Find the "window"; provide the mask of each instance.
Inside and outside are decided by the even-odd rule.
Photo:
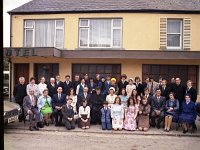
[[[122,44],[122,20],[120,19],[80,19],[79,24],[79,47],[82,48],[120,48]]]
[[[27,47],[54,47],[63,48],[64,42],[64,20],[25,20],[24,25],[24,46]]]
[[[167,22],[167,48],[170,49],[182,49],[182,20],[172,19],[168,19]]]

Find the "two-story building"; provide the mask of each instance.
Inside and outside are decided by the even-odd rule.
[[[4,56],[8,58],[11,63],[10,67],[11,71],[11,91],[19,76],[25,76],[27,83],[31,76],[35,76],[38,80],[41,76],[45,76],[47,79],[59,73],[64,81],[64,75],[71,75],[87,73],[93,77],[96,73],[105,74],[109,74],[117,78],[123,73],[127,74],[128,78],[131,77],[139,76],[143,79],[147,76],[153,76],[157,81],[160,76],[169,80],[172,77],[181,77],[183,84],[189,79],[193,80],[194,85],[198,90],[198,94],[200,94],[200,81],[199,77],[200,71],[200,2],[196,0],[102,0],[33,0],[13,10],[9,11],[11,23],[10,48],[4,48]]]

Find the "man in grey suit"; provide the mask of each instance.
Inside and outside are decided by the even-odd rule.
[[[33,89],[29,89],[28,95],[25,97],[24,97],[23,101],[23,105],[24,113],[27,115],[29,115],[29,119],[30,123],[29,130],[32,131],[35,129],[35,130],[39,130],[38,126],[37,128],[37,123],[41,122],[40,121],[40,114],[37,108],[37,98],[34,94],[34,90]],[[35,124],[33,127],[33,118],[35,114]]]
[[[151,104],[152,111],[151,112],[151,126],[154,127],[155,127],[155,124],[159,130],[160,127],[160,124],[164,117],[165,103],[166,100],[165,97],[161,96],[161,90],[159,89],[156,90],[156,94],[157,95],[153,96]],[[157,124],[155,122],[155,118],[158,117]]]
[[[147,87],[149,90],[151,95],[155,95],[156,91],[156,89],[160,88],[159,87],[159,83],[154,81],[154,79],[152,78],[150,78],[150,82],[148,82]]]

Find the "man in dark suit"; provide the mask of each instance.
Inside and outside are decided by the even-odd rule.
[[[71,88],[73,88],[73,84],[70,80],[70,75],[66,75],[65,78],[65,82],[63,82],[63,93],[67,95],[69,95],[70,89]]]
[[[86,74],[88,73],[84,74],[85,84],[88,86],[90,82],[90,80],[88,74]]]
[[[160,127],[160,124],[164,117],[164,113],[166,100],[165,97],[161,96],[161,91],[162,90],[158,89],[157,88],[155,96],[153,96],[152,100],[151,109],[152,107],[151,116],[151,123],[152,127],[155,127],[155,124],[159,130]],[[155,118],[158,117],[157,124],[155,122]]]
[[[90,80],[88,84],[88,89],[90,94],[94,93],[97,86],[95,82],[94,84],[94,79],[92,78],[90,78]]]
[[[150,93],[148,88],[145,88],[144,91],[144,95],[147,99],[147,103],[150,105],[151,105],[152,99],[153,97]]]
[[[192,86],[192,82],[193,81],[189,80],[187,82],[186,94],[190,94],[191,96],[191,100],[195,103],[196,103],[197,97],[197,90],[193,87]]]
[[[22,108],[23,102],[24,97],[27,95],[26,89],[27,85],[25,83],[25,78],[23,77],[19,77],[19,84],[15,85],[13,93],[15,100],[15,102],[19,104],[21,108]],[[22,109],[22,116],[21,114],[19,117],[19,122],[20,122],[25,119],[24,113],[24,109]]]
[[[83,93],[79,94],[77,97],[77,110],[79,110],[79,106],[80,107],[83,100],[86,99],[87,101],[87,105],[90,106],[90,99],[91,95],[89,94],[88,93],[88,87],[84,87],[83,89]]]
[[[57,92],[57,94],[54,94],[52,100],[53,116],[54,114],[55,120],[55,126],[61,126],[62,120],[62,116],[63,118],[61,110],[63,105],[65,105],[66,99],[66,95],[62,93],[62,87],[58,87]],[[59,116],[59,120],[58,122],[58,118]]]
[[[159,88],[161,91],[161,96],[164,96],[168,101],[169,98],[170,88],[167,84],[167,81],[164,79],[163,78],[161,85],[160,84]]]
[[[122,74],[121,77],[120,81],[118,82],[118,86],[119,90],[118,95],[119,95],[123,94],[121,92],[123,88],[126,89],[126,87],[128,84],[127,80],[126,82],[127,77],[126,74]]]
[[[138,95],[140,95],[140,96],[144,94],[143,91],[144,91],[144,87],[143,86],[140,82],[140,80],[141,82],[140,77],[135,77],[135,81],[134,86],[135,84]]]
[[[39,130],[39,127],[38,129],[37,125],[40,121],[40,114],[37,108],[37,98],[38,97],[34,96],[34,90],[30,89],[29,91],[29,95],[24,97],[23,102],[23,108],[26,115],[29,115],[29,120],[30,124],[29,126],[29,130],[32,131],[35,129],[35,130]],[[33,120],[35,114],[35,124],[33,127]]]
[[[55,78],[51,77],[50,79],[50,83],[47,84],[47,87],[49,91],[49,96],[52,98],[55,93],[56,95],[57,91],[57,86],[55,82]]]
[[[60,75],[58,75],[60,74],[56,75],[56,86],[58,87],[62,87],[63,89],[63,83],[60,79]]]
[[[142,82],[143,88],[146,88],[148,83],[150,82],[150,81],[149,77],[145,77],[143,84]]]
[[[74,78],[74,79],[73,83],[72,81],[74,90],[76,92],[77,87],[80,83],[80,75],[76,74]]]

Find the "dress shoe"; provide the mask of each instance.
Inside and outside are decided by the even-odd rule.
[[[40,129],[36,126],[34,126],[34,129],[37,131]]]
[[[33,131],[34,130],[32,126],[30,126],[29,129],[31,131]]]
[[[55,126],[58,127],[59,125],[60,124],[56,123]]]
[[[184,129],[183,132],[184,134],[188,132],[189,131]]]
[[[157,129],[160,129],[160,125],[158,123],[157,125]]]

